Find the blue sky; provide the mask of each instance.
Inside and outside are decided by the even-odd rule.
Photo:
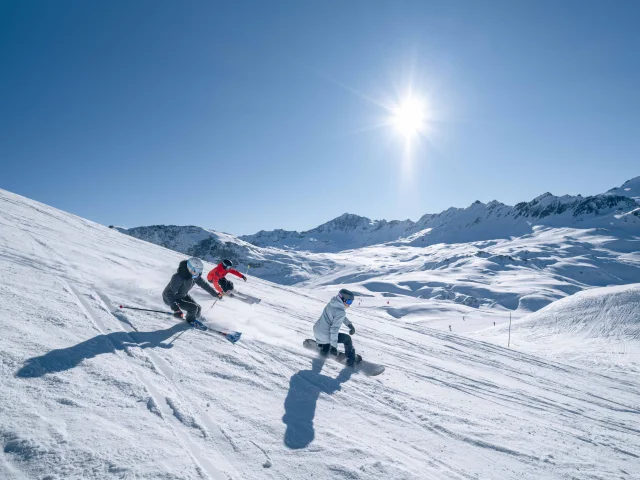
[[[92,2],[87,1],[0,2],[0,187],[105,224],[132,226],[155,224],[195,224],[240,235],[273,228],[308,229],[346,212],[387,219],[413,219],[454,206],[495,199],[511,204],[531,199],[543,192],[597,194],[640,174],[640,2],[628,1],[484,1],[364,1],[175,2],[145,1]],[[389,119],[385,107],[402,98],[409,86],[428,102],[429,132],[414,143],[408,161],[403,139],[389,126],[373,127]]]

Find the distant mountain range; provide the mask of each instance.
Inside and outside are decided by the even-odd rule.
[[[423,215],[416,223],[410,220],[397,221],[375,220],[347,213],[315,228],[304,232],[279,230],[263,231],[238,238],[259,247],[276,247],[280,249],[315,252],[335,252],[390,242],[421,246],[443,243],[459,243],[519,236],[531,233],[536,226],[584,228],[604,228],[637,229],[640,225],[640,176],[628,181],[621,187],[612,189],[605,193],[588,197],[564,195],[560,197],[546,193],[529,202],[521,202],[514,206],[509,206],[494,200],[486,204],[478,201],[466,208],[450,208],[440,213]]]
[[[604,193],[588,197],[564,195],[560,197],[546,193],[530,201],[511,206],[495,201],[485,204],[478,201],[466,208],[451,208],[437,214],[426,214],[416,222],[375,220],[348,213],[306,232],[277,230],[239,237],[195,226],[152,226],[118,230],[134,237],[213,262],[229,257],[244,271],[250,267],[250,274],[281,284],[304,284],[316,288],[336,284],[351,285],[367,292],[425,298],[442,298],[470,305],[498,303],[511,309],[521,306],[534,310],[561,296],[592,286],[602,286],[640,281],[640,263],[633,252],[640,250],[640,176]],[[526,276],[529,286],[516,293],[504,290],[499,276],[514,271]]]

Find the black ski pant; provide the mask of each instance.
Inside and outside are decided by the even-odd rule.
[[[201,310],[201,306],[195,302],[195,301],[190,295],[186,295],[186,296],[180,299],[176,300],[176,302],[183,311],[187,312],[186,319],[188,321],[192,321],[200,317]]]
[[[355,359],[355,350],[353,347],[351,336],[349,334],[339,333],[338,336],[338,343],[344,344],[346,359]],[[319,344],[320,350],[321,348],[321,353],[325,355],[329,353],[331,344]]]
[[[234,289],[234,285],[233,282],[223,277],[223,278],[220,279],[218,283],[222,290],[226,293]]]

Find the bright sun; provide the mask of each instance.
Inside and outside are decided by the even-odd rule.
[[[392,110],[392,122],[398,132],[408,140],[423,132],[426,126],[426,110],[424,101],[420,98],[415,96],[408,96]]]

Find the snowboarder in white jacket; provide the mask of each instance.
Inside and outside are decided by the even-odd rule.
[[[353,303],[354,295],[350,290],[342,289],[326,306],[322,314],[314,326],[314,333],[316,341],[320,350],[323,355],[331,354],[338,355],[337,347],[338,343],[343,343],[345,347],[346,362],[348,366],[352,366],[356,363],[357,359],[356,353],[352,343],[351,335],[355,334],[355,328],[351,322],[346,316],[346,310]],[[349,334],[338,333],[343,323],[349,328]]]

